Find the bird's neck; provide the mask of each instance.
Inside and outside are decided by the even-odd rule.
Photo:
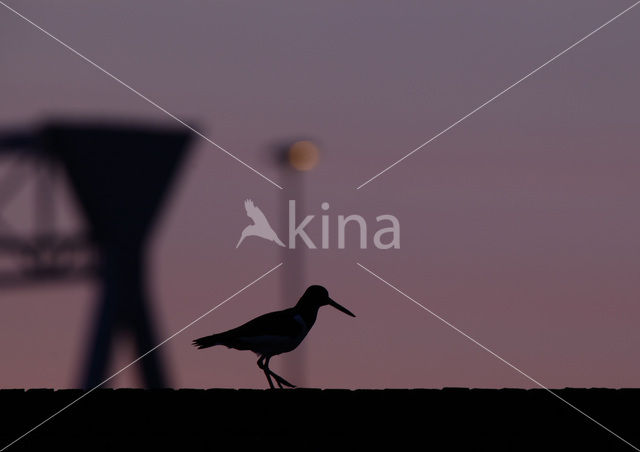
[[[315,322],[317,317],[318,309],[320,309],[316,306],[310,306],[300,305],[295,307],[296,309],[309,329],[310,329]]]

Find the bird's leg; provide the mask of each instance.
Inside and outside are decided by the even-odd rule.
[[[264,361],[266,356],[262,354],[257,362],[257,364],[259,367],[265,374],[269,383],[271,389],[275,389],[271,378],[270,371],[266,365],[265,366]],[[267,358],[267,362],[268,364],[268,360]]]
[[[281,389],[283,384],[289,387],[294,388],[296,386],[290,383],[282,377],[278,375],[274,372],[269,369],[268,365],[271,357],[267,357],[266,361],[264,365],[267,372],[268,371],[271,376],[273,376],[276,381]]]
[[[283,387],[279,377],[268,368],[269,362],[271,357],[268,357],[265,362],[265,365],[268,371],[275,379],[277,384],[280,389],[283,389]]]
[[[282,384],[283,384],[291,388],[295,388],[296,386],[292,384],[282,377],[276,374],[272,371],[270,371],[271,374],[279,385]],[[280,386],[281,388],[283,387],[281,386]]]

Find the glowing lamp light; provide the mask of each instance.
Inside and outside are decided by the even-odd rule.
[[[311,141],[296,141],[289,149],[288,159],[292,167],[299,171],[308,171],[315,167],[319,159],[319,153],[317,148]]]

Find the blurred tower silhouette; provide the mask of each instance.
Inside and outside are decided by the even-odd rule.
[[[57,124],[48,126],[43,133],[45,145],[60,157],[91,228],[92,236],[99,248],[102,291],[100,304],[94,321],[93,336],[90,340],[84,386],[90,389],[103,381],[114,338],[119,332],[132,334],[138,354],[143,354],[157,344],[146,284],[146,263],[149,235],[170,183],[186,153],[185,149],[190,136],[187,131],[162,128],[157,129],[95,123],[91,124]],[[157,351],[145,357],[141,362],[145,384],[149,387],[165,387],[167,383],[165,367],[160,355]]]
[[[74,191],[89,226],[89,233],[70,237],[68,248],[88,246],[87,235],[97,252],[97,265],[93,262],[84,266],[80,270],[97,270],[101,286],[100,299],[87,349],[86,368],[82,384],[88,388],[100,384],[104,379],[115,335],[125,333],[132,335],[139,354],[143,354],[157,344],[146,284],[146,261],[150,234],[171,182],[185,156],[190,133],[161,127],[157,128],[100,122],[58,122],[48,122],[34,132],[1,134],[0,144],[9,149],[21,148],[35,150],[41,161],[61,163]],[[141,361],[144,383],[149,387],[163,387],[167,385],[166,370],[160,354],[156,350]],[[60,265],[61,259],[50,258],[45,263],[18,271],[17,275],[27,282],[42,274],[55,279],[57,274],[66,275],[76,268]],[[52,207],[45,189],[36,202],[38,215],[45,226]],[[60,249],[61,238],[47,229],[43,239],[33,243],[58,244],[45,249],[50,255]],[[13,236],[0,245],[28,247],[17,240],[20,236]],[[5,276],[7,280],[17,279],[14,274]]]
[[[310,170],[316,165],[318,158],[318,152],[316,147],[310,140],[289,140],[275,146],[276,159],[281,169],[284,188],[281,192],[281,217],[286,225],[283,229],[288,233],[283,239],[286,247],[282,249],[282,260],[286,263],[281,274],[284,307],[288,308],[295,304],[305,291],[307,285],[305,268],[306,254],[304,246],[297,246],[293,249],[289,249],[289,200],[296,200],[296,213],[305,212],[305,193],[304,172]],[[283,355],[285,373],[300,386],[304,386],[306,382],[306,346],[304,342],[292,353]]]

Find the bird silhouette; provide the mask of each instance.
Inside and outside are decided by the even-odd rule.
[[[262,211],[255,205],[251,199],[246,199],[244,205],[248,217],[253,220],[253,224],[249,225],[242,231],[240,239],[236,246],[237,249],[245,238],[251,236],[257,236],[274,242],[283,247],[285,246],[277,236],[275,232],[270,225]]]
[[[294,350],[303,340],[314,324],[320,307],[330,305],[348,315],[355,317],[353,313],[330,298],[327,289],[318,285],[311,285],[305,292],[294,307],[287,309],[264,314],[236,328],[221,333],[203,337],[193,340],[193,345],[201,349],[219,345],[239,350],[250,350],[259,355],[258,366],[264,373],[272,390],[274,386],[272,376],[280,388],[284,386],[295,387],[295,386],[269,369],[269,361],[273,356]]]

